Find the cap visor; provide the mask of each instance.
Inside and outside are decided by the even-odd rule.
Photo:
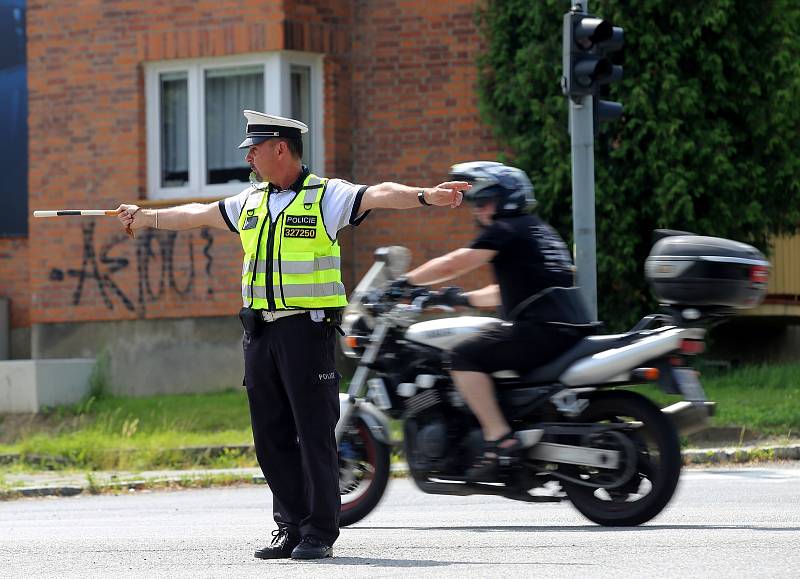
[[[266,140],[269,137],[248,137],[239,145],[239,149],[249,148],[251,146],[256,145]]]

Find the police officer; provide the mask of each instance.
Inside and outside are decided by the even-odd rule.
[[[482,230],[469,248],[462,248],[423,264],[395,283],[395,288],[441,283],[491,262],[498,283],[464,294],[457,288],[447,288],[441,301],[453,305],[489,307],[501,306],[502,316],[515,322],[491,327],[457,346],[452,355],[452,376],[455,384],[480,422],[485,443],[483,453],[478,456],[466,477],[477,482],[493,482],[497,480],[500,465],[514,462],[521,447],[498,406],[490,373],[502,370],[515,370],[522,373],[545,363],[562,353],[592,329],[591,319],[576,289],[572,287],[574,268],[566,246],[555,230],[530,211],[535,205],[532,183],[522,170],[494,162],[471,162],[452,166],[450,175],[470,182],[473,186],[465,195]]]
[[[454,180],[427,189],[386,182],[371,186],[355,185],[343,180],[319,178],[302,165],[302,134],[309,130],[303,122],[246,109],[247,135],[240,148],[247,149],[246,160],[251,168],[251,186],[239,194],[211,204],[188,204],[166,209],[141,209],[134,205],[121,205],[117,210],[120,221],[129,230],[150,227],[179,230],[197,227],[215,227],[239,233],[244,252],[242,279],[245,379],[257,458],[273,495],[273,513],[277,526],[271,544],[255,552],[257,558],[317,559],[332,556],[332,545],[337,538],[340,503],[338,457],[334,428],[339,416],[338,374],[334,366],[334,334],[338,311],[348,303],[341,273],[337,234],[345,225],[358,225],[373,208],[405,209],[431,205],[457,207],[469,183]]]

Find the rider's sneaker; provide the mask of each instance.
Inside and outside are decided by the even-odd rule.
[[[519,462],[519,458],[523,445],[512,431],[495,441],[485,441],[483,453],[477,456],[473,465],[466,473],[466,478],[472,482],[497,482],[503,472],[509,470]]]

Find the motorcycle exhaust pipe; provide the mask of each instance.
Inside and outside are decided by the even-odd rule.
[[[663,413],[669,416],[675,425],[680,435],[685,436],[704,430],[708,427],[709,417],[713,415],[715,411],[715,403],[710,401],[698,402],[681,401],[662,409]]]

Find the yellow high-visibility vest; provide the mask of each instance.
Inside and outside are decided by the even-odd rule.
[[[271,310],[337,308],[347,306],[347,300],[341,274],[340,246],[336,240],[330,238],[324,224],[321,205],[327,181],[310,173],[288,207],[278,215],[276,221],[271,221],[269,213],[269,187],[260,185],[250,193],[238,221],[238,227],[244,252],[244,261],[242,275],[242,294],[244,307]]]

